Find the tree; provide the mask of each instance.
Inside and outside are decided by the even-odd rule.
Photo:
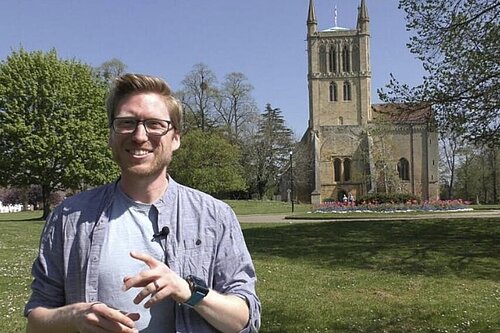
[[[185,128],[198,128],[204,131],[208,130],[213,124],[213,114],[214,96],[218,94],[216,87],[217,79],[214,73],[203,62],[195,65],[190,73],[186,76],[182,82],[183,88],[176,95],[181,101],[183,105],[185,124]]]
[[[228,134],[234,142],[239,142],[242,137],[241,131],[247,123],[253,119],[253,115],[258,114],[255,102],[251,94],[253,87],[247,80],[246,76],[242,73],[234,72],[225,76],[225,79],[219,92],[216,96],[214,108],[218,117],[218,121],[228,132]]]
[[[479,166],[479,157],[474,147],[468,147],[461,150],[461,158],[462,160],[456,172],[457,177],[455,187],[455,192],[457,197],[474,202],[478,201],[479,197],[481,182],[481,169]]]
[[[455,181],[456,168],[458,163],[459,155],[461,149],[464,143],[462,138],[458,137],[453,133],[444,133],[439,137],[440,145],[440,156],[442,157],[443,165],[441,174],[445,179],[448,185],[447,189],[448,191],[447,198],[453,198],[453,192]]]
[[[379,90],[380,99],[390,102],[403,102],[413,105],[422,102],[432,105],[440,128],[446,132],[452,132],[475,144],[489,143],[497,146],[500,142],[500,79],[499,53],[500,47],[500,2],[493,0],[400,0],[399,5],[406,13],[407,29],[413,32],[408,47],[422,62],[427,74],[422,85],[411,88],[407,85],[400,83],[392,74],[390,82],[386,87],[389,91]]]
[[[112,84],[113,80],[118,77],[124,74],[126,70],[127,66],[120,60],[114,57],[113,59],[106,61],[96,68],[97,74],[105,80],[108,84]]]
[[[108,131],[104,101],[107,88],[106,83],[94,75],[92,67],[75,60],[67,60],[59,59],[55,50],[45,53],[41,51],[27,52],[22,49],[13,53],[0,63],[0,185],[20,186],[39,185],[42,189],[44,216],[49,215],[49,195],[56,190],[77,189],[101,184],[110,180],[117,175],[117,169],[114,165],[107,144]]]
[[[265,111],[261,116],[258,133],[253,144],[248,146],[245,153],[244,162],[247,172],[249,184],[252,191],[258,194],[259,198],[263,198],[268,194],[273,194],[277,190],[279,175],[289,161],[289,153],[294,149],[293,133],[285,124],[284,118],[280,109],[267,104]]]
[[[462,197],[481,203],[498,203],[498,188],[497,179],[500,167],[497,165],[496,156],[499,150],[497,147],[485,146],[465,149],[464,160],[458,169],[460,178],[460,188]]]
[[[243,171],[239,163],[240,157],[240,152],[238,147],[229,143],[228,140],[216,133],[211,133],[203,132],[198,129],[188,131],[183,137],[179,150],[175,152],[175,155],[169,168],[169,171],[176,180],[186,185],[214,195],[223,195],[231,192],[240,191],[244,191],[246,187],[245,181],[242,175]]]
[[[370,140],[370,144],[363,148],[362,156],[363,164],[367,163],[371,163],[370,172],[363,175],[363,181],[366,182],[373,183],[372,191],[376,193],[403,193],[412,191],[401,180],[398,169],[398,159],[394,158],[393,154],[389,153],[395,150],[395,145],[399,144],[395,138],[396,130],[396,126],[401,126],[397,121],[393,119],[391,114],[380,113],[373,119],[372,124],[366,134],[362,132],[362,136],[367,135],[366,140]],[[404,125],[413,126],[408,123]]]

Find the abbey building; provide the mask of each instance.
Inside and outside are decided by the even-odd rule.
[[[371,104],[370,34],[369,19],[366,1],[361,0],[355,30],[336,26],[322,31],[318,31],[314,0],[310,0],[307,21],[309,120],[308,127],[297,150],[294,168],[295,200],[316,204],[328,200],[341,200],[343,196],[351,194],[355,197],[374,192],[411,193],[423,199],[437,199],[439,191],[438,184],[438,136],[433,126],[431,108],[419,105]]]

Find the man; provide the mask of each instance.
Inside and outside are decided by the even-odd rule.
[[[260,302],[255,292],[255,271],[237,220],[229,206],[203,193],[176,183],[167,173],[172,154],[180,145],[181,111],[180,103],[173,97],[167,84],[159,78],[143,75],[127,74],[117,78],[107,104],[110,133],[109,143],[114,159],[121,169],[121,176],[116,182],[70,197],[54,210],[48,219],[42,234],[39,255],[33,265],[32,294],[25,308],[25,314],[28,319],[27,332],[77,332],[81,333],[94,332],[257,332],[260,325]]]

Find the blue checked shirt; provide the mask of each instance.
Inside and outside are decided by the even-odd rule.
[[[257,332],[260,326],[261,305],[255,290],[256,279],[255,270],[236,216],[228,205],[206,194],[179,184],[169,177],[169,185],[164,195],[154,205],[158,210],[158,229],[168,226],[170,230],[168,237],[163,241],[166,261],[169,267],[183,277],[191,274],[204,279],[210,288],[220,293],[236,295],[247,301],[250,311],[250,319],[246,328],[241,332]],[[54,308],[73,303],[98,301],[98,289],[107,287],[98,285],[100,253],[108,231],[109,209],[115,197],[117,183],[115,182],[98,188],[78,194],[67,199],[53,211],[47,220],[41,238],[39,254],[33,265],[32,271],[33,279],[31,296],[25,308],[25,316],[36,307]],[[194,310],[182,304],[177,304],[174,311],[176,332],[217,332]]]

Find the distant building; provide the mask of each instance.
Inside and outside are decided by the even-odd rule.
[[[368,12],[365,0],[361,0],[358,13],[356,30],[336,26],[318,32],[314,2],[310,0],[307,22],[309,113],[308,127],[295,154],[293,169],[295,182],[294,197],[298,201],[316,204],[326,200],[340,200],[350,193],[355,197],[372,192],[412,193],[424,199],[437,199],[439,191],[438,180],[438,135],[433,125],[431,108],[421,105],[371,104],[370,33]],[[286,188],[291,186],[286,176],[290,172],[283,172],[284,178],[280,188],[282,197],[287,198]]]

